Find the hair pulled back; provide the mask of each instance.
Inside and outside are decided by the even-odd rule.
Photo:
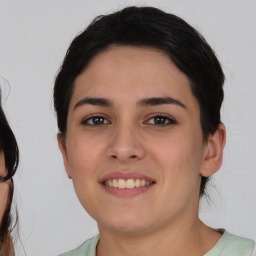
[[[128,7],[111,14],[96,17],[90,25],[73,40],[67,52],[61,67],[55,81],[54,92],[54,104],[57,115],[57,122],[60,133],[65,137],[67,126],[67,118],[69,105],[74,87],[74,82],[77,77],[87,66],[92,58],[109,47],[115,45],[124,45],[146,47],[152,47],[160,50],[167,54],[177,67],[189,78],[192,92],[199,103],[201,127],[204,139],[205,141],[209,135],[214,134],[221,122],[220,117],[220,110],[224,95],[223,91],[224,75],[219,62],[214,52],[200,33],[180,18],[176,16],[152,7]],[[202,177],[201,188],[200,194],[203,195],[207,178]]]

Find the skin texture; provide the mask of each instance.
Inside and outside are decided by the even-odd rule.
[[[206,252],[217,242],[221,235],[203,224],[198,218],[199,195],[201,175],[210,176],[219,169],[222,159],[222,153],[225,141],[225,127],[221,125],[216,133],[205,142],[202,135],[199,104],[191,91],[188,78],[171,61],[165,54],[158,50],[150,48],[123,46],[114,46],[95,57],[80,76],[75,80],[75,85],[69,108],[66,137],[58,136],[59,146],[62,153],[67,174],[73,181],[77,195],[81,203],[88,213],[97,221],[100,233],[100,241],[97,248],[97,255],[139,255],[143,253],[149,255],[201,255]],[[147,191],[130,197],[119,197],[108,192],[100,182],[104,176],[114,172],[132,176],[134,173],[146,176],[155,182]],[[143,100],[154,97],[161,98],[171,97],[182,104],[172,103],[155,105],[137,104]],[[101,106],[89,104],[82,104],[81,100],[88,98],[104,98],[111,102],[111,106]],[[93,125],[91,115],[101,115],[104,124],[98,125]],[[164,121],[165,125],[156,125],[154,117],[165,115]]]

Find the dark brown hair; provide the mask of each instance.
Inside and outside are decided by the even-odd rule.
[[[0,97],[0,151],[4,153],[6,172],[7,170],[7,175],[3,177],[0,176],[0,182],[8,182],[9,186],[9,191],[7,201],[2,220],[0,220],[0,253],[3,253],[4,256],[14,256],[14,248],[11,233],[16,224],[17,218],[14,224],[12,223],[11,210],[14,188],[14,184],[12,178],[16,171],[18,166],[19,158],[19,152],[16,140],[14,135],[9,125],[5,115],[2,108],[1,101],[1,94]]]
[[[153,47],[162,51],[167,54],[177,67],[189,78],[192,91],[200,106],[200,118],[203,136],[205,140],[217,130],[220,123],[220,110],[224,95],[223,91],[224,75],[220,64],[213,51],[201,34],[182,19],[176,16],[152,7],[128,7],[111,14],[95,18],[91,24],[80,34],[73,40],[66,54],[65,58],[55,81],[54,94],[54,101],[59,131],[64,137],[66,132],[68,110],[74,87],[74,82],[77,77],[97,54],[105,50],[112,45],[123,45]],[[200,195],[204,194],[205,186],[208,178],[202,176]]]

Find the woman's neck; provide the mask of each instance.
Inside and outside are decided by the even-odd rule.
[[[176,225],[177,223],[171,227],[162,227],[150,232],[146,231],[139,233],[125,233],[110,231],[106,229],[101,229],[99,226],[100,232],[100,241],[97,247],[97,256],[135,256],[142,255],[153,256],[157,255],[166,256],[181,256],[185,255],[196,256],[203,255],[211,249],[217,242],[220,238],[221,234],[215,231],[204,224],[198,219],[192,223],[184,223],[181,225]]]

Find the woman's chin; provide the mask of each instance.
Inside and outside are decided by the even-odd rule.
[[[121,218],[120,221],[117,220],[109,222],[111,221],[109,221],[102,223],[97,222],[99,223],[98,224],[100,232],[107,230],[114,232],[127,234],[131,233],[135,234],[136,233],[144,233],[149,228],[150,224],[142,220],[134,220]]]

